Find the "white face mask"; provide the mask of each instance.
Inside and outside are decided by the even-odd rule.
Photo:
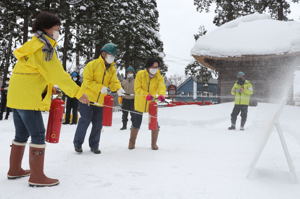
[[[133,78],[134,76],[134,74],[127,74],[128,79],[129,78]]]
[[[78,78],[77,77],[73,77],[73,80],[76,81],[77,81]]]
[[[155,75],[157,73],[158,69],[159,68],[150,68],[149,71],[152,75]]]
[[[59,31],[54,31],[52,37],[53,39],[57,41],[60,35]]]
[[[105,57],[105,61],[109,64],[113,63],[115,58],[113,55],[107,54],[106,59]]]

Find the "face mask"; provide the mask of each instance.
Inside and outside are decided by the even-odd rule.
[[[73,77],[73,80],[76,81],[77,81],[78,78],[77,77]]]
[[[109,64],[113,63],[115,58],[113,55],[110,55],[108,54],[105,59],[105,61]]]
[[[133,78],[135,76],[132,74],[127,74],[128,79],[129,78]]]
[[[238,84],[243,85],[245,81],[243,78],[238,78],[238,82],[237,80]]]
[[[52,37],[54,40],[58,40],[58,39],[60,35],[59,31],[54,31]]]
[[[156,68],[150,68],[149,71],[152,75],[155,75],[157,73],[158,69]]]

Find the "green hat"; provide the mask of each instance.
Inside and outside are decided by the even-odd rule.
[[[240,72],[237,73],[237,78],[241,78],[245,76],[245,73],[240,71]]]
[[[113,43],[109,43],[105,44],[101,49],[101,53],[103,51],[114,56],[118,55],[117,54],[117,45]]]
[[[130,72],[135,73],[135,69],[131,66],[129,66],[128,68],[127,66],[126,72]]]

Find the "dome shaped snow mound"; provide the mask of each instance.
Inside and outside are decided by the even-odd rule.
[[[271,16],[264,14],[252,14],[250,15],[249,15],[237,18],[237,19],[226,23],[221,26],[221,28],[232,28],[236,27],[241,23],[245,22],[249,22],[261,20],[266,20],[271,19]]]
[[[245,55],[261,55],[282,54],[298,52],[300,51],[300,23],[295,21],[280,21],[272,19],[270,16],[263,14],[254,14],[242,17],[225,24],[219,27],[215,30],[199,38],[191,51],[192,55],[199,56],[226,57],[237,57]]]

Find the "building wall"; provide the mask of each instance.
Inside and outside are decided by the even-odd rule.
[[[193,81],[190,77],[190,79],[179,86],[176,93],[177,97],[174,99],[177,101],[194,101],[193,96]],[[208,97],[200,97],[201,94],[203,90],[203,84],[201,83],[197,83],[197,101],[212,101],[216,103],[218,102],[218,99],[216,97],[212,97],[218,95],[218,85],[216,84],[208,84],[208,92],[210,93]],[[182,94],[182,98],[181,96]]]

